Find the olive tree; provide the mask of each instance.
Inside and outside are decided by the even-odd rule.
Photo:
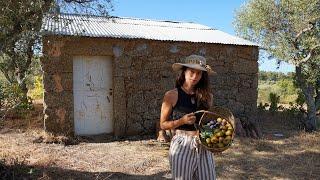
[[[27,83],[27,78],[34,71],[31,67],[33,62],[38,59],[37,57],[41,47],[41,36],[40,31],[42,26],[43,18],[47,15],[53,15],[60,12],[89,14],[108,15],[108,11],[112,10],[111,0],[10,0],[6,1],[0,1],[0,25],[1,29],[0,34],[0,76],[5,77],[5,82],[2,81],[10,86],[19,86],[19,97],[17,97],[17,103],[13,107],[20,103],[28,103],[27,92],[28,92]],[[9,102],[6,100],[2,100],[2,104],[0,110],[3,109],[4,102]],[[1,87],[0,91],[9,90],[11,89]]]
[[[320,0],[248,0],[241,8],[237,10],[234,23],[238,35],[256,42],[273,57],[280,61],[284,61],[295,65],[295,74],[294,81],[301,90],[304,96],[307,106],[307,120],[305,124],[306,131],[311,131],[316,130],[316,126],[317,118],[316,113],[320,106]]]

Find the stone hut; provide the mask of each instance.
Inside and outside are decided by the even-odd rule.
[[[168,90],[173,88],[176,76],[170,66],[191,54],[197,54],[205,56],[208,63],[218,74],[210,79],[215,105],[227,107],[241,120],[248,120],[256,115],[258,63],[258,46],[253,43],[201,24],[180,22],[146,20],[142,19],[75,15],[69,14],[62,14],[55,17],[49,16],[45,19],[42,30],[43,36],[43,56],[41,61],[44,74],[44,125],[46,130],[55,134],[70,135],[90,135],[106,133],[111,133],[117,136],[124,136],[155,132],[156,124],[159,120],[161,104],[164,93]]]

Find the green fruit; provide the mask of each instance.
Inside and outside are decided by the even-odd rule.
[[[220,143],[225,139],[223,137],[219,137],[219,141]]]
[[[233,131],[231,130],[227,130],[229,131],[226,131],[225,135],[229,136],[232,135]]]
[[[226,136],[225,139],[227,139],[231,141],[232,137],[230,136]]]
[[[214,135],[218,136],[216,137],[220,137],[224,136],[224,133],[221,131],[220,131]]]
[[[207,137],[206,142],[208,145],[211,141],[211,139],[209,138],[208,139]]]
[[[215,136],[212,136],[211,139],[211,143],[216,143],[220,140]]]
[[[223,143],[219,143],[216,145],[220,148],[223,148],[224,146],[224,144]]]
[[[217,129],[214,129],[213,134],[214,132],[214,134],[219,132],[221,130]]]
[[[228,145],[231,141],[230,139],[224,139],[223,142],[224,145]]]

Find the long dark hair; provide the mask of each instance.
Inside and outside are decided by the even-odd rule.
[[[210,94],[210,89],[208,72],[204,71],[203,70],[201,78],[197,84],[195,86],[195,90],[197,101],[198,110],[199,109],[203,109],[208,110],[210,107],[209,103],[212,101]],[[176,80],[175,87],[177,88],[182,87],[185,81],[185,72],[187,69],[187,67],[183,66],[180,73],[177,78]]]

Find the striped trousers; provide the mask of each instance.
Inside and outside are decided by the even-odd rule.
[[[208,151],[198,145],[196,139],[197,137],[184,134],[176,134],[172,139],[169,152],[169,159],[172,176],[173,179],[180,180],[216,180],[215,165],[214,160],[211,152]]]

